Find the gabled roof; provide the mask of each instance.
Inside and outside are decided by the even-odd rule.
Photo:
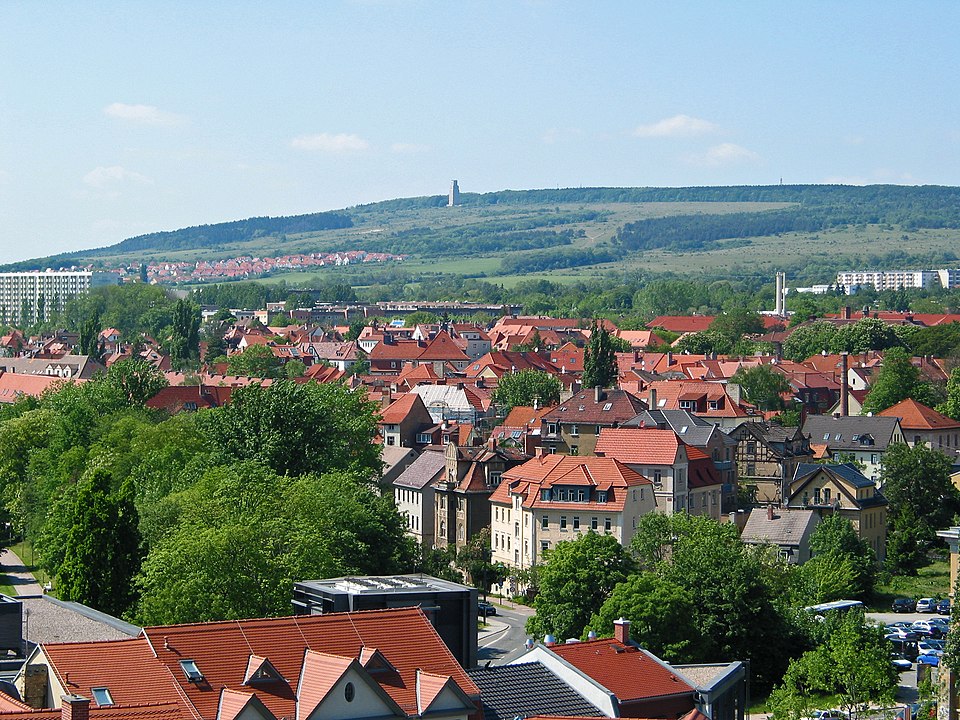
[[[899,427],[899,421],[896,417],[866,416],[843,416],[809,415],[804,423],[802,431],[813,442],[826,444],[831,451],[841,451],[872,450],[883,452],[893,441],[895,432]]]
[[[380,424],[401,424],[408,416],[418,403],[423,407],[422,411],[426,414],[426,408],[418,394],[409,393],[401,396],[381,412]]]
[[[665,315],[654,318],[645,325],[650,329],[661,328],[668,331],[681,333],[700,332],[708,329],[715,319],[715,316],[669,316]]]
[[[548,422],[601,424],[602,425],[618,425],[634,417],[646,408],[645,402],[624,390],[615,388],[602,391],[598,400],[594,389],[583,390],[545,415],[544,420]]]
[[[16,403],[22,396],[38,397],[47,389],[55,384],[64,382],[64,380],[56,376],[34,375],[6,372],[0,372],[0,403]],[[78,381],[74,378],[73,382]]]
[[[597,441],[595,452],[598,456],[613,458],[626,464],[635,465],[673,465],[681,459],[681,448],[683,444],[672,430],[663,430],[651,428],[603,428]]]
[[[439,360],[450,361],[467,361],[470,359],[446,331],[440,331],[417,358],[420,362],[427,361]]]
[[[602,639],[592,641],[561,645],[551,648],[553,652],[615,694],[621,704],[650,698],[677,695],[692,694],[693,688],[668,666],[636,646],[624,644],[612,639]]]
[[[235,720],[249,707],[262,717],[272,719],[272,716],[268,710],[254,693],[232,690],[224,687],[221,691],[220,700],[216,720]]]
[[[799,546],[803,538],[819,521],[819,516],[814,510],[775,508],[772,521],[768,516],[768,511],[764,508],[754,508],[749,514],[741,536],[745,542],[762,543],[768,543],[781,546]]]
[[[393,482],[394,486],[418,489],[422,489],[442,474],[446,461],[443,453],[426,450],[409,465]]]
[[[834,477],[842,479],[854,487],[859,488],[866,488],[875,487],[875,483],[864,475],[853,465],[848,463],[838,464],[827,464],[799,463],[794,474],[794,481],[805,479],[814,475],[819,472],[823,472]]]
[[[573,688],[539,662],[528,662],[521,664],[475,668],[468,670],[468,674],[480,689],[483,720],[513,720],[518,717],[526,718],[547,713],[568,717],[603,717],[602,713]]]
[[[884,417],[895,417],[900,419],[901,429],[905,430],[928,431],[954,429],[960,428],[960,422],[938,412],[922,404],[911,398],[907,398],[893,406],[882,411],[878,415]]]

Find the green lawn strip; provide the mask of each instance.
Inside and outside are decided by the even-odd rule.
[[[50,577],[38,564],[31,543],[25,539],[9,547],[17,555],[23,563],[26,570],[32,572],[38,583],[42,586],[51,581]]]
[[[917,576],[894,576],[887,583],[878,584],[871,606],[872,611],[889,612],[894,598],[903,597],[916,599],[926,597],[931,597],[939,599],[949,596],[949,561],[945,559],[933,561],[930,565],[919,570]]]

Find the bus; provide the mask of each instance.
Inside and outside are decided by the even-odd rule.
[[[804,607],[805,611],[821,619],[828,613],[835,613],[840,614],[855,609],[863,610],[864,606],[861,601],[849,600],[840,600],[836,601]]]

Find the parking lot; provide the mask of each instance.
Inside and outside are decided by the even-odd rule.
[[[867,613],[866,617],[886,626],[896,622],[907,622],[912,623],[919,620],[929,620],[933,618],[943,618],[947,616],[929,613],[905,613],[883,612],[881,613]],[[911,669],[900,674],[900,685],[897,695],[897,700],[906,703],[915,702],[917,698],[917,676],[916,665]]]

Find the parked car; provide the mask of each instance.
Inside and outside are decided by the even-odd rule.
[[[917,664],[920,665],[922,664],[937,667],[940,663],[940,656],[934,655],[920,655],[917,659]]]
[[[897,621],[886,624],[888,628],[899,628],[908,629],[912,626],[912,621]]]
[[[926,620],[918,620],[911,625],[911,630],[918,635],[938,639],[944,635],[943,626],[938,623]]]
[[[918,642],[918,650],[920,655],[933,655],[942,656],[944,651],[944,641],[932,639],[927,638]]]
[[[921,613],[935,613],[937,610],[938,601],[933,598],[920,598],[916,604],[916,612]]]
[[[848,720],[846,713],[840,710],[814,710],[807,720]]]
[[[910,613],[916,611],[916,603],[913,599],[907,598],[895,598],[892,604],[892,608],[893,612],[902,613]]]
[[[886,632],[886,639],[917,640],[918,638],[918,633],[911,627],[904,628],[900,627],[889,626],[885,628]]]
[[[909,660],[905,658],[901,657],[893,657],[891,661],[895,669],[899,672],[910,671],[913,667],[913,663]]]
[[[492,604],[488,602],[482,601],[478,601],[478,616],[484,617],[493,616],[497,616],[497,611],[496,607]]]
[[[951,612],[951,603],[949,599],[943,599],[938,603],[937,608],[937,613],[941,615],[949,616]]]

